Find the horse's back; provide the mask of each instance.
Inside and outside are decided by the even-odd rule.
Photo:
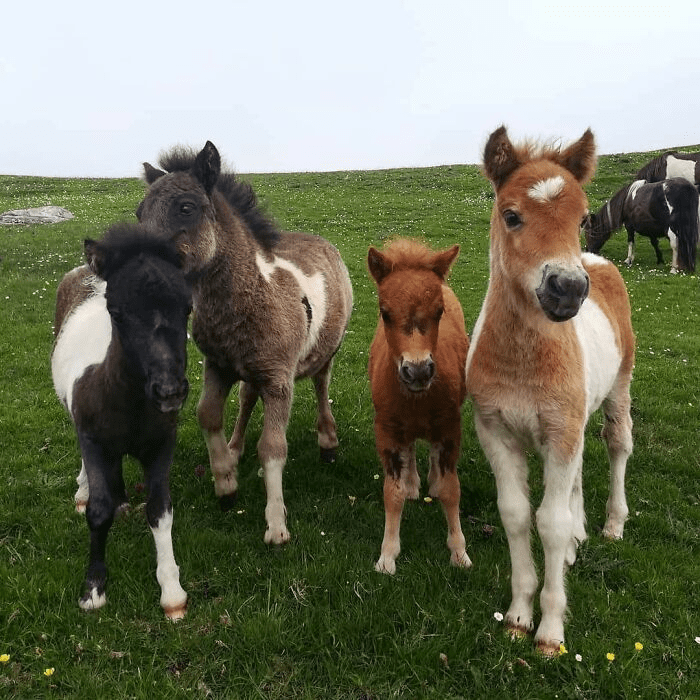
[[[352,310],[353,292],[349,273],[337,248],[327,240],[319,236],[300,232],[282,232],[277,245],[271,250],[272,254],[290,262],[304,276],[294,275],[302,289],[308,280],[315,280],[319,274],[324,278],[324,289],[322,302],[324,319],[323,326],[320,330],[320,336],[327,338],[335,351],[347,328]],[[311,293],[306,296],[311,301],[317,294]],[[315,281],[312,286],[317,286]]]
[[[86,265],[68,272],[59,285],[57,292],[57,300],[55,330],[56,339],[51,358],[52,375],[56,392],[62,403],[71,411],[72,407],[72,392],[76,381],[82,377],[88,367],[103,362],[111,341],[111,320],[107,310],[104,292],[104,283],[97,280]]]
[[[64,275],[57,289],[55,314],[54,319],[54,336],[58,337],[66,317],[82,303],[96,293],[93,284],[94,275],[86,264],[73,269]]]

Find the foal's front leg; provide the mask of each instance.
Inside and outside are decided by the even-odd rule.
[[[214,478],[215,493],[219,499],[221,507],[225,509],[232,507],[237,495],[237,457],[230,449],[225,437],[223,424],[225,403],[234,381],[231,375],[205,358],[204,365],[204,382],[203,391],[197,409],[198,418],[208,450],[212,474]]]
[[[168,618],[175,621],[185,617],[187,602],[187,594],[180,585],[179,568],[174,557],[172,541],[172,531],[173,513],[169,485],[169,475],[175,444],[174,433],[160,451],[145,466],[145,474],[149,493],[146,509],[147,520],[152,532],[156,549],[157,563],[156,576],[161,588],[160,604]]]
[[[508,541],[512,568],[511,578],[512,600],[504,622],[513,635],[520,635],[533,630],[533,604],[537,586],[537,576],[532,558],[530,545],[531,513],[528,484],[528,469],[525,454],[517,440],[497,418],[485,419],[475,405],[475,426],[479,440],[490,464],[496,480],[498,508]]]
[[[537,528],[543,545],[545,564],[544,582],[540,596],[540,603],[542,618],[535,635],[535,641],[540,651],[549,656],[559,654],[560,645],[564,640],[564,615],[566,611],[565,573],[575,526],[573,514],[570,507],[573,489],[582,468],[583,434],[572,457],[568,460],[552,449],[545,460],[544,469],[544,494],[542,502],[536,513]]]
[[[265,387],[261,392],[264,408],[264,421],[263,430],[257,446],[262,465],[267,497],[265,513],[267,526],[264,538],[265,543],[278,545],[286,543],[290,537],[286,523],[286,509],[283,496],[282,477],[287,455],[287,446],[286,433],[293,393],[293,380],[289,379],[287,383],[281,383]]]
[[[460,494],[461,490],[456,468],[460,447],[461,427],[458,420],[456,427],[449,440],[431,444],[430,461],[431,465],[428,477],[430,496],[439,499],[447,521],[448,527],[447,545],[451,553],[450,563],[454,566],[465,568],[471,567],[472,563],[466,552],[466,542],[462,531],[459,513]]]
[[[107,570],[105,562],[106,543],[108,534],[114,519],[116,504],[115,495],[119,494],[119,484],[123,483],[121,475],[121,457],[108,453],[95,441],[85,434],[79,432],[78,437],[89,490],[89,499],[86,506],[86,518],[90,532],[89,562],[86,574],[84,592],[79,601],[79,606],[85,611],[101,608],[106,604],[106,592]]]
[[[419,491],[419,478],[416,470],[415,451],[415,443],[409,447],[402,447],[392,440],[380,427],[375,424],[375,435],[376,445],[384,470],[383,496],[385,513],[385,524],[380,556],[375,565],[375,571],[394,575],[396,568],[396,560],[400,552],[400,525],[405,499],[417,499]]]

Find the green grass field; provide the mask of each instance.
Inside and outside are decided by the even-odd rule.
[[[535,653],[531,639],[511,641],[496,618],[510,602],[510,564],[506,539],[497,513],[494,481],[474,433],[471,405],[465,404],[461,460],[462,521],[473,568],[467,571],[450,568],[444,519],[438,503],[410,502],[404,510],[401,553],[394,578],[373,572],[383,533],[382,482],[374,442],[366,362],[377,315],[374,288],[366,271],[366,249],[394,236],[419,236],[437,248],[460,242],[462,251],[450,278],[471,328],[481,304],[488,280],[488,223],[493,199],[490,186],[474,165],[413,170],[261,175],[249,177],[270,214],[285,228],[314,232],[330,239],[341,251],[354,283],[355,309],[345,343],[337,356],[331,392],[341,445],[337,462],[329,467],[318,460],[313,392],[309,383],[298,384],[288,433],[289,455],[284,482],[291,542],[281,550],[263,545],[265,495],[254,448],[261,429],[260,408],[253,417],[241,469],[238,508],[223,514],[216,503],[209,471],[197,476],[208,455],[194,415],[201,384],[201,356],[193,344],[189,349],[190,396],[183,411],[171,481],[175,517],[174,546],[189,604],[188,615],[179,625],[168,622],[160,610],[153,541],[145,520],[140,465],[127,460],[124,473],[132,508],[114,524],[108,544],[108,606],[90,615],[78,609],[88,552],[88,529],[72,502],[80,460],[73,428],[53,392],[49,362],[56,285],[64,273],[82,261],[82,239],[99,236],[113,221],[132,220],[144,188],[138,180],[78,180],[0,176],[0,210],[52,204],[70,208],[76,219],[58,226],[0,227],[0,484],[0,696],[8,698],[352,698],[700,698],[700,365],[700,288],[697,276],[669,275],[669,243],[661,242],[668,264],[658,268],[650,242],[639,238],[634,268],[625,269],[626,235],[617,233],[602,251],[620,266],[629,290],[637,339],[637,362],[632,389],[636,447],[628,466],[627,493],[631,513],[623,542],[602,540],[608,471],[599,415],[588,424],[583,483],[590,536],[568,576],[567,653],[550,661]],[[597,176],[587,189],[594,210],[656,153],[601,157]],[[539,465],[533,460],[533,503],[540,502]],[[235,391],[227,414],[230,427],[236,410]],[[427,450],[421,450],[419,468],[426,474]]]

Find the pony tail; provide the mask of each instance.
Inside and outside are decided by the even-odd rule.
[[[691,273],[695,271],[696,260],[698,241],[698,230],[699,226],[698,215],[698,199],[696,190],[696,196],[694,199],[694,206],[688,207],[679,207],[673,212],[670,224],[671,229],[676,233],[678,249],[678,260],[680,268]]]

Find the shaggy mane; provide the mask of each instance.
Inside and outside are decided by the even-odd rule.
[[[382,253],[391,260],[393,271],[415,269],[424,269],[430,271],[433,269],[436,251],[430,249],[420,241],[402,238],[391,242],[383,248]]]
[[[272,219],[263,212],[252,186],[248,183],[237,180],[234,172],[222,170],[215,187],[224,197],[229,204],[243,219],[253,234],[257,241],[267,249],[272,248],[279,239],[279,231]],[[194,149],[182,146],[177,146],[159,156],[159,166],[169,173],[176,172],[187,172],[193,168],[197,153]]]
[[[177,248],[173,242],[151,233],[145,228],[139,224],[119,223],[109,228],[98,243],[102,246],[119,253],[119,257],[115,260],[113,271],[124,265],[133,258],[141,254],[153,255],[162,259],[179,268],[182,264]]]

